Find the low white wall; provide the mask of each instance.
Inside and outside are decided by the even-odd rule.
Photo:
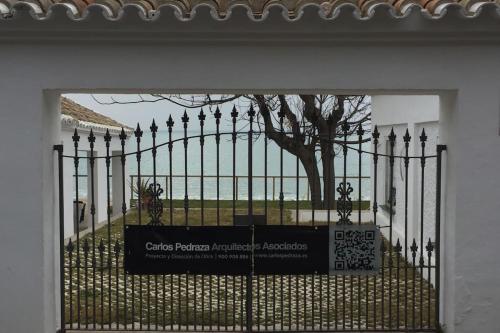
[[[314,222],[329,222],[334,223],[339,221],[339,217],[336,210],[330,210],[330,216],[328,219],[328,210],[314,210]],[[313,219],[313,214],[312,210],[306,209],[300,209],[298,213],[298,217],[299,223],[305,223],[310,224]],[[367,223],[373,221],[373,213],[369,210],[361,210],[361,223]],[[358,223],[359,219],[359,210],[354,210],[351,215],[350,218],[353,223]],[[295,222],[297,221],[297,215],[295,209],[290,211],[292,221]]]

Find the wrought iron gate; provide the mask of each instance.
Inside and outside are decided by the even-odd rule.
[[[284,175],[284,148],[279,148],[279,195],[278,200],[269,200],[268,147],[271,142],[267,132],[254,129],[255,113],[251,108],[242,121],[235,108],[231,114],[232,131],[220,131],[221,112],[214,113],[215,133],[204,134],[206,116],[202,111],[199,116],[199,134],[188,136],[189,119],[186,113],[182,118],[182,138],[173,138],[174,122],[171,117],[166,124],[169,140],[157,144],[158,126],[153,122],[150,128],[152,146],[141,147],[143,132],[138,125],[134,133],[136,150],[131,152],[125,150],[127,135],[123,129],[119,138],[122,150],[119,156],[122,170],[122,212],[111,212],[110,178],[112,155],[109,148],[112,137],[109,132],[104,136],[106,156],[96,156],[94,150],[95,136],[92,130],[86,138],[90,145],[89,157],[79,154],[80,135],[75,128],[73,154],[63,155],[63,146],[56,146],[59,164],[61,232],[61,312],[64,331],[83,330],[230,331],[439,331],[441,155],[445,147],[438,145],[435,154],[428,154],[427,137],[423,130],[419,138],[421,154],[409,157],[410,136],[408,130],[401,141],[392,130],[387,138],[387,152],[380,152],[381,138],[377,127],[367,138],[362,128],[351,128],[347,122],[337,137],[327,139],[337,148],[342,172],[323,186],[333,186],[338,194],[336,201],[319,209],[313,196],[304,198],[301,193],[314,190],[301,183],[299,158],[294,161],[295,176]],[[371,276],[321,275],[225,276],[215,275],[127,275],[123,269],[123,230],[127,224],[163,223],[169,225],[231,225],[239,214],[249,216],[250,222],[260,214],[267,224],[328,225],[341,222],[349,224],[373,223],[379,226],[385,238],[380,248],[382,261],[379,273]],[[93,184],[95,163],[104,163],[106,170],[107,222],[99,230],[95,216],[95,187],[87,194],[91,223],[90,232],[83,235],[78,228],[74,237],[64,240],[63,200],[73,200],[63,190],[63,159],[73,160],[76,198],[79,202],[79,162],[89,161],[88,179]],[[428,226],[425,173],[430,161],[435,164],[434,213],[431,234],[424,229]],[[215,175],[215,199],[206,199],[206,145],[215,145]],[[191,144],[199,147],[198,193],[190,193],[188,148]],[[138,188],[136,198],[126,198],[126,166],[131,163],[136,164],[137,173],[131,186]],[[261,201],[255,199],[255,158],[263,159],[264,171]],[[221,163],[232,164],[230,199],[221,190]],[[152,173],[149,185],[144,187],[144,177],[141,173],[141,158],[148,155],[152,158]],[[247,199],[238,199],[237,176],[247,178]],[[237,158],[237,142],[243,140],[248,148],[246,161]],[[284,184],[287,179],[295,183],[295,198],[285,197]],[[421,182],[412,195],[409,175],[412,167]],[[371,180],[371,202],[364,201],[362,181]],[[419,211],[412,220],[408,213],[409,197],[418,203]],[[159,175],[157,161],[160,154],[166,156],[166,174]],[[174,176],[173,165],[174,159],[183,159],[183,174]],[[361,175],[364,156],[369,156],[371,176]],[[224,138],[230,142],[232,151],[221,156],[220,145]],[[237,131],[237,122],[248,122],[246,131]],[[237,172],[242,163],[247,164],[247,174],[243,176]],[[262,144],[261,156],[256,156],[254,152],[256,144]],[[178,188],[185,190],[181,200],[175,198]],[[399,164],[401,180],[396,182],[395,170]],[[363,142],[371,142],[373,150],[363,149]],[[378,191],[382,181],[387,183],[386,190]],[[347,163],[349,157],[356,162],[354,168]],[[388,222],[380,222],[381,213],[386,215]],[[285,135],[282,116],[279,131]],[[403,154],[395,153],[399,141]],[[351,136],[357,138],[358,144],[349,143]],[[183,180],[183,184],[175,184],[175,176]],[[386,174],[381,177],[382,163]],[[395,213],[401,206],[403,214]],[[76,221],[81,213],[76,209]]]

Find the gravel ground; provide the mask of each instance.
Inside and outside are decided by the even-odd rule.
[[[80,239],[80,269],[77,268],[76,243],[71,258],[66,252],[65,288],[66,316],[66,328],[89,330],[100,329],[144,330],[209,331],[242,330],[246,324],[246,277],[236,276],[167,275],[149,276],[125,276],[121,267],[123,250],[122,235],[122,219],[115,220],[110,229],[111,256],[108,257],[108,228],[104,227],[97,231],[95,237],[95,260],[93,260],[93,237],[89,234]],[[429,267],[418,268],[397,257],[393,250],[392,269],[387,266],[390,260],[388,251],[384,257],[385,268],[376,275],[366,277],[317,275],[299,276],[258,276],[253,278],[252,309],[253,330],[336,330],[423,328],[433,327],[435,299],[434,289],[427,281]],[[184,222],[182,210],[175,210],[174,215],[174,225]],[[206,224],[214,223],[215,212],[206,212]],[[127,223],[132,224],[138,219],[133,211],[127,217]],[[221,219],[233,213],[231,209],[221,209]],[[287,213],[285,223],[291,223],[291,217]],[[280,215],[278,210],[272,211],[269,215]],[[98,250],[102,238],[104,248]],[[88,242],[88,250],[85,255],[85,242]],[[276,218],[270,218],[276,224]]]

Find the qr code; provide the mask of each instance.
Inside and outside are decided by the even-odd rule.
[[[367,274],[376,272],[378,268],[379,257],[380,253],[379,249],[380,239],[379,231],[374,225],[350,225],[352,226],[331,227],[330,234],[330,271],[337,274]]]

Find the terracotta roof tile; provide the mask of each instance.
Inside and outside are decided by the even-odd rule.
[[[118,122],[113,119],[93,111],[75,102],[68,98],[62,97],[61,102],[61,114],[69,116],[79,121],[81,121],[100,125],[116,127],[120,128],[121,127],[128,129],[130,129],[129,127]]]
[[[112,16],[118,16],[123,7],[130,4],[138,6],[148,15],[157,10],[163,5],[169,5],[178,9],[184,17],[190,17],[194,8],[202,3],[213,7],[220,17],[224,17],[234,5],[246,5],[255,17],[259,17],[272,5],[280,4],[286,8],[290,17],[297,17],[305,5],[312,4],[320,6],[325,15],[331,15],[334,10],[343,4],[350,3],[359,8],[361,15],[365,15],[376,5],[384,3],[394,8],[396,13],[401,13],[411,4],[418,5],[432,16],[438,16],[445,6],[451,4],[456,4],[463,7],[466,15],[472,15],[485,4],[498,4],[500,9],[500,0],[326,0],[212,0],[26,0],[22,1],[16,0],[0,0],[0,4],[5,8],[11,8],[17,3],[29,3],[38,15],[42,15],[48,12],[53,4],[66,4],[74,11],[77,16],[83,16],[89,5],[96,4],[104,6]]]
[[[47,16],[55,5],[67,7],[66,13],[72,20],[76,21],[80,18],[86,18],[90,11],[94,14],[101,12],[106,18],[113,20],[121,17],[125,11],[138,13],[144,21],[153,21],[164,12],[168,18],[175,17],[182,21],[191,20],[197,13],[206,14],[208,8],[198,8],[202,6],[209,7],[208,11],[215,20],[225,20],[231,12],[241,12],[242,8],[235,9],[237,5],[245,7],[249,17],[256,21],[267,18],[267,13],[271,10],[275,12],[280,10],[272,6],[280,5],[284,13],[291,20],[301,17],[308,5],[317,6],[318,9],[309,8],[309,12],[317,10],[319,19],[336,19],[338,12],[352,12],[355,18],[372,17],[376,7],[381,5],[391,9],[390,14],[394,17],[404,17],[410,8],[417,12],[419,7],[424,17],[441,18],[451,5],[455,9],[450,11],[463,17],[475,18],[485,8],[496,18],[500,19],[500,0],[0,0],[0,19],[14,17],[16,13],[16,6],[28,8],[33,18],[42,19]],[[351,10],[342,10],[341,6],[351,6]],[[133,6],[138,9],[126,8],[125,6]],[[59,8],[59,13],[65,9]]]
[[[71,4],[71,5],[75,6],[78,11],[79,12],[83,12],[90,3],[87,2],[83,0],[62,0],[61,3]]]

